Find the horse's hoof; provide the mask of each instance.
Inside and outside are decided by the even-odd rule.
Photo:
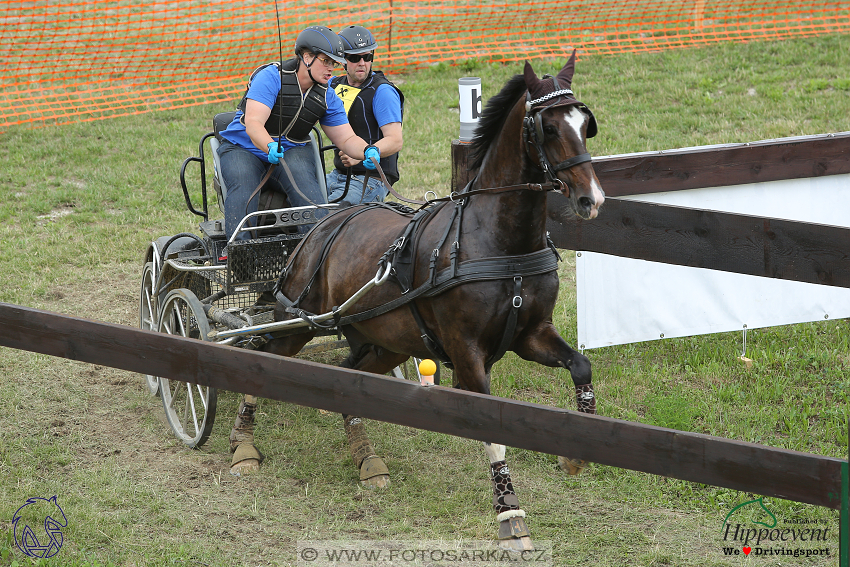
[[[383,488],[389,485],[389,471],[382,459],[375,454],[364,459],[360,467],[360,480],[363,485],[370,488]]]
[[[362,480],[361,483],[364,487],[372,489],[373,488],[383,488],[387,487],[390,483],[390,479],[389,475],[378,475],[365,480]]]
[[[513,552],[534,551],[534,547],[530,537],[528,536],[524,536],[519,538],[512,538],[503,540],[499,540],[498,544],[500,548]]]
[[[260,463],[257,459],[247,459],[231,466],[230,470],[230,474],[234,476],[239,477],[259,471]]]
[[[234,476],[240,476],[257,472],[264,457],[260,451],[252,443],[242,443],[235,449],[231,464],[230,474]]]
[[[534,547],[530,537],[530,533],[524,519],[524,512],[520,510],[507,512],[521,514],[500,521],[499,531],[498,535],[499,539],[498,543],[500,548],[514,552],[533,551]],[[506,512],[498,517],[503,517]]]
[[[560,456],[558,458],[558,463],[561,469],[571,475],[577,475],[581,473],[587,465],[586,461],[579,459],[572,459]]]

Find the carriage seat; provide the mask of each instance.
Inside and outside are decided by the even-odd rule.
[[[213,127],[214,137],[210,138],[210,145],[212,150],[214,171],[213,183],[218,199],[219,208],[224,214],[224,205],[227,195],[227,188],[220,173],[221,169],[218,150],[223,140],[220,134],[235,118],[237,111],[217,113],[213,118]],[[317,178],[320,186],[327,196],[327,191],[324,167],[321,157],[321,142],[316,127],[310,133],[311,145],[313,152]],[[289,206],[284,196],[284,203],[280,208],[285,208]]]

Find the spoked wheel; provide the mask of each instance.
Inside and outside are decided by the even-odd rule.
[[[139,309],[139,328],[145,330],[157,331],[157,313],[154,288],[157,280],[153,262],[147,262],[144,266],[141,283]],[[145,375],[145,381],[147,388],[151,395],[156,396],[159,392],[159,378],[151,375]]]
[[[160,392],[166,417],[176,436],[187,445],[193,448],[200,446],[207,440],[212,429],[216,411],[217,399],[217,390],[213,388],[159,377]],[[178,289],[170,292],[166,297],[159,314],[158,331],[165,333],[204,340],[208,340],[209,324],[201,303],[193,293],[186,289]]]

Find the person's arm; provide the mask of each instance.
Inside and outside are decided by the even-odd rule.
[[[349,123],[345,123],[337,126],[322,126],[323,131],[337,148],[349,156],[353,156],[362,161],[364,155],[364,151],[367,146],[367,142],[355,134]]]
[[[376,144],[379,148],[382,156],[392,155],[400,151],[403,145],[402,124],[402,108],[400,94],[393,85],[384,83],[378,86],[372,105],[372,109],[380,127],[383,137]]]
[[[403,142],[401,122],[387,123],[381,130],[384,137],[373,145],[379,148],[380,154],[382,158],[396,153],[402,148]],[[340,157],[344,166],[349,167],[359,164],[362,160],[353,158],[342,150],[339,150]]]
[[[383,138],[374,145],[379,147],[382,156],[388,156],[396,153],[401,150],[403,145],[402,124],[399,122],[390,122],[381,127]]]
[[[268,152],[268,144],[274,140],[265,128],[265,124],[271,114],[271,108],[260,102],[251,99],[247,99],[244,120],[246,132],[255,146],[263,152]]]

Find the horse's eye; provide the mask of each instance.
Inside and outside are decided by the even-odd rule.
[[[557,130],[554,126],[548,125],[544,126],[543,130],[545,135],[548,136],[553,136],[551,137],[557,136]]]

